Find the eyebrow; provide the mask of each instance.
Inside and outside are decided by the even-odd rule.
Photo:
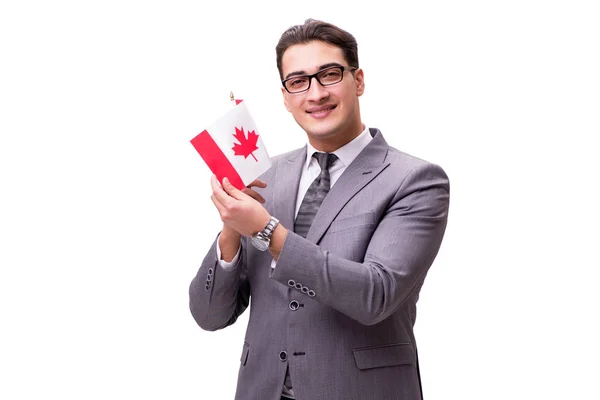
[[[332,62],[324,64],[323,64],[318,67],[318,71],[317,72],[330,67],[337,66],[342,66],[342,65],[336,62]],[[306,71],[300,70],[302,71],[296,71],[289,73],[285,76],[284,80],[289,78],[293,76],[304,75],[308,75]]]

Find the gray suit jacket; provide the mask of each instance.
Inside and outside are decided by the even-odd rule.
[[[274,270],[270,266],[272,258],[269,252],[259,252],[243,237],[239,266],[231,272],[219,267],[214,242],[190,286],[190,310],[197,323],[205,330],[219,330],[233,323],[252,301],[245,340],[242,346],[236,400],[276,400],[280,398],[286,370],[288,366],[297,400],[373,399],[380,400],[416,400],[422,397],[413,329],[419,292],[429,268],[437,255],[446,227],[449,203],[449,180],[440,167],[389,147],[379,130],[371,129],[373,139],[344,172],[324,200],[306,238],[293,233],[295,202],[302,167],[306,158],[306,147],[274,158],[272,167],[260,178],[269,184],[262,192],[266,209],[290,230]]]

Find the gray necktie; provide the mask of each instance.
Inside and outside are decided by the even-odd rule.
[[[294,232],[304,237],[306,237],[315,215],[328,192],[330,188],[330,178],[329,169],[335,162],[338,158],[334,153],[325,153],[315,152],[312,156],[316,158],[321,168],[321,172],[317,178],[310,185],[300,207],[295,221]]]

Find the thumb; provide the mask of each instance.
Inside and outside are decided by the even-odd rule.
[[[231,183],[227,177],[223,177],[222,184],[223,188],[227,194],[236,199],[240,200],[244,198],[245,198],[246,194],[239,190],[234,186]]]

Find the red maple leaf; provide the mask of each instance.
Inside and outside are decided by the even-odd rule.
[[[241,155],[246,158],[250,155],[258,162],[256,158],[252,153],[259,148],[256,145],[258,139],[258,135],[253,131],[248,131],[247,139],[246,137],[243,128],[239,129],[235,126],[236,134],[232,135],[240,142],[238,143],[234,143],[234,147],[231,148],[234,150],[235,155]]]

